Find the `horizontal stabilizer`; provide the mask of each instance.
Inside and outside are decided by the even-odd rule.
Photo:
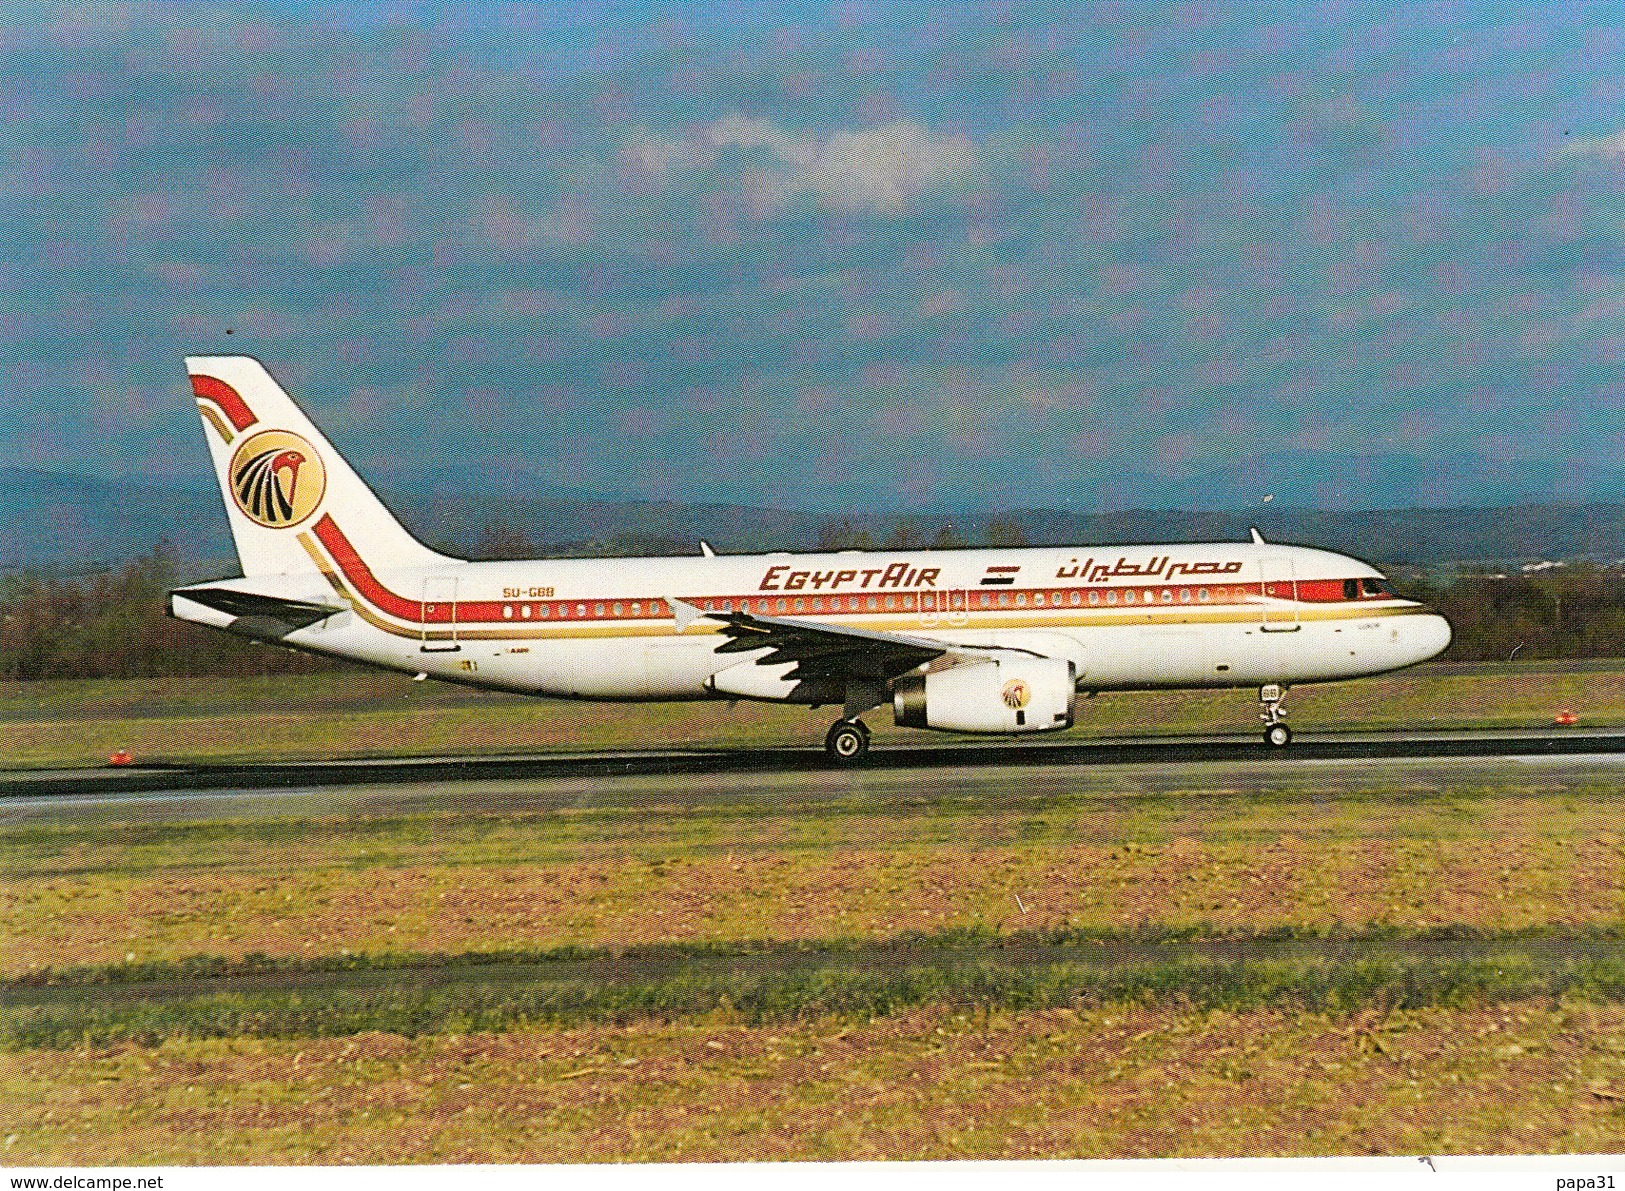
[[[315,603],[223,588],[204,588],[180,589],[170,593],[170,614],[180,619],[197,619],[177,607],[177,600],[187,601],[230,618],[229,622],[216,626],[231,632],[260,640],[278,641],[292,633],[348,611],[348,607]]]

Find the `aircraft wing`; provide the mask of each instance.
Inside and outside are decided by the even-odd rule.
[[[679,632],[700,617],[722,623],[721,633],[727,640],[715,649],[716,654],[760,654],[749,668],[784,669],[771,680],[783,688],[828,694],[813,702],[842,700],[849,718],[888,700],[894,680],[923,665],[943,659],[946,666],[986,662],[999,655],[1030,652],[1005,648],[953,645],[936,639],[743,612],[721,613],[707,612],[678,598],[667,597],[677,614]],[[747,682],[720,688],[760,698],[763,687]]]
[[[715,650],[718,654],[770,651],[757,660],[757,665],[768,666],[790,662],[797,664],[787,677],[798,680],[857,679],[882,684],[953,651],[943,642],[896,633],[880,632],[740,612],[705,615],[723,622],[722,634],[729,639]]]

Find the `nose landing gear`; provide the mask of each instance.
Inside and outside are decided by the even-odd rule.
[[[825,746],[826,754],[835,764],[848,765],[860,762],[869,750],[870,732],[859,719],[842,719],[833,724],[826,737]]]
[[[1265,725],[1263,736],[1265,744],[1273,749],[1283,749],[1292,742],[1292,732],[1285,722],[1286,712],[1281,706],[1286,690],[1278,684],[1271,683],[1260,687],[1259,699],[1264,709],[1260,716]]]

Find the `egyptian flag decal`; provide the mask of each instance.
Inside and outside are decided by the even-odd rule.
[[[244,441],[234,454],[229,470],[232,495],[239,509],[253,521],[269,528],[284,528],[300,524],[314,513],[325,493],[325,468],[318,453],[305,439],[288,431],[265,431]]]
[[[1010,586],[1014,584],[1019,565],[1010,566],[989,566],[985,575],[979,580],[979,585],[986,586]]]

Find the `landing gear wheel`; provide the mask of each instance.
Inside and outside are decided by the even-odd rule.
[[[1266,684],[1260,688],[1259,697],[1263,710],[1260,717],[1265,723],[1263,738],[1266,745],[1274,750],[1284,749],[1292,741],[1292,733],[1285,723],[1286,711],[1281,705],[1286,692],[1284,687],[1279,684]]]
[[[864,758],[869,748],[870,738],[869,729],[859,720],[840,720],[833,725],[826,736],[825,749],[831,760],[838,764],[855,764]]]

